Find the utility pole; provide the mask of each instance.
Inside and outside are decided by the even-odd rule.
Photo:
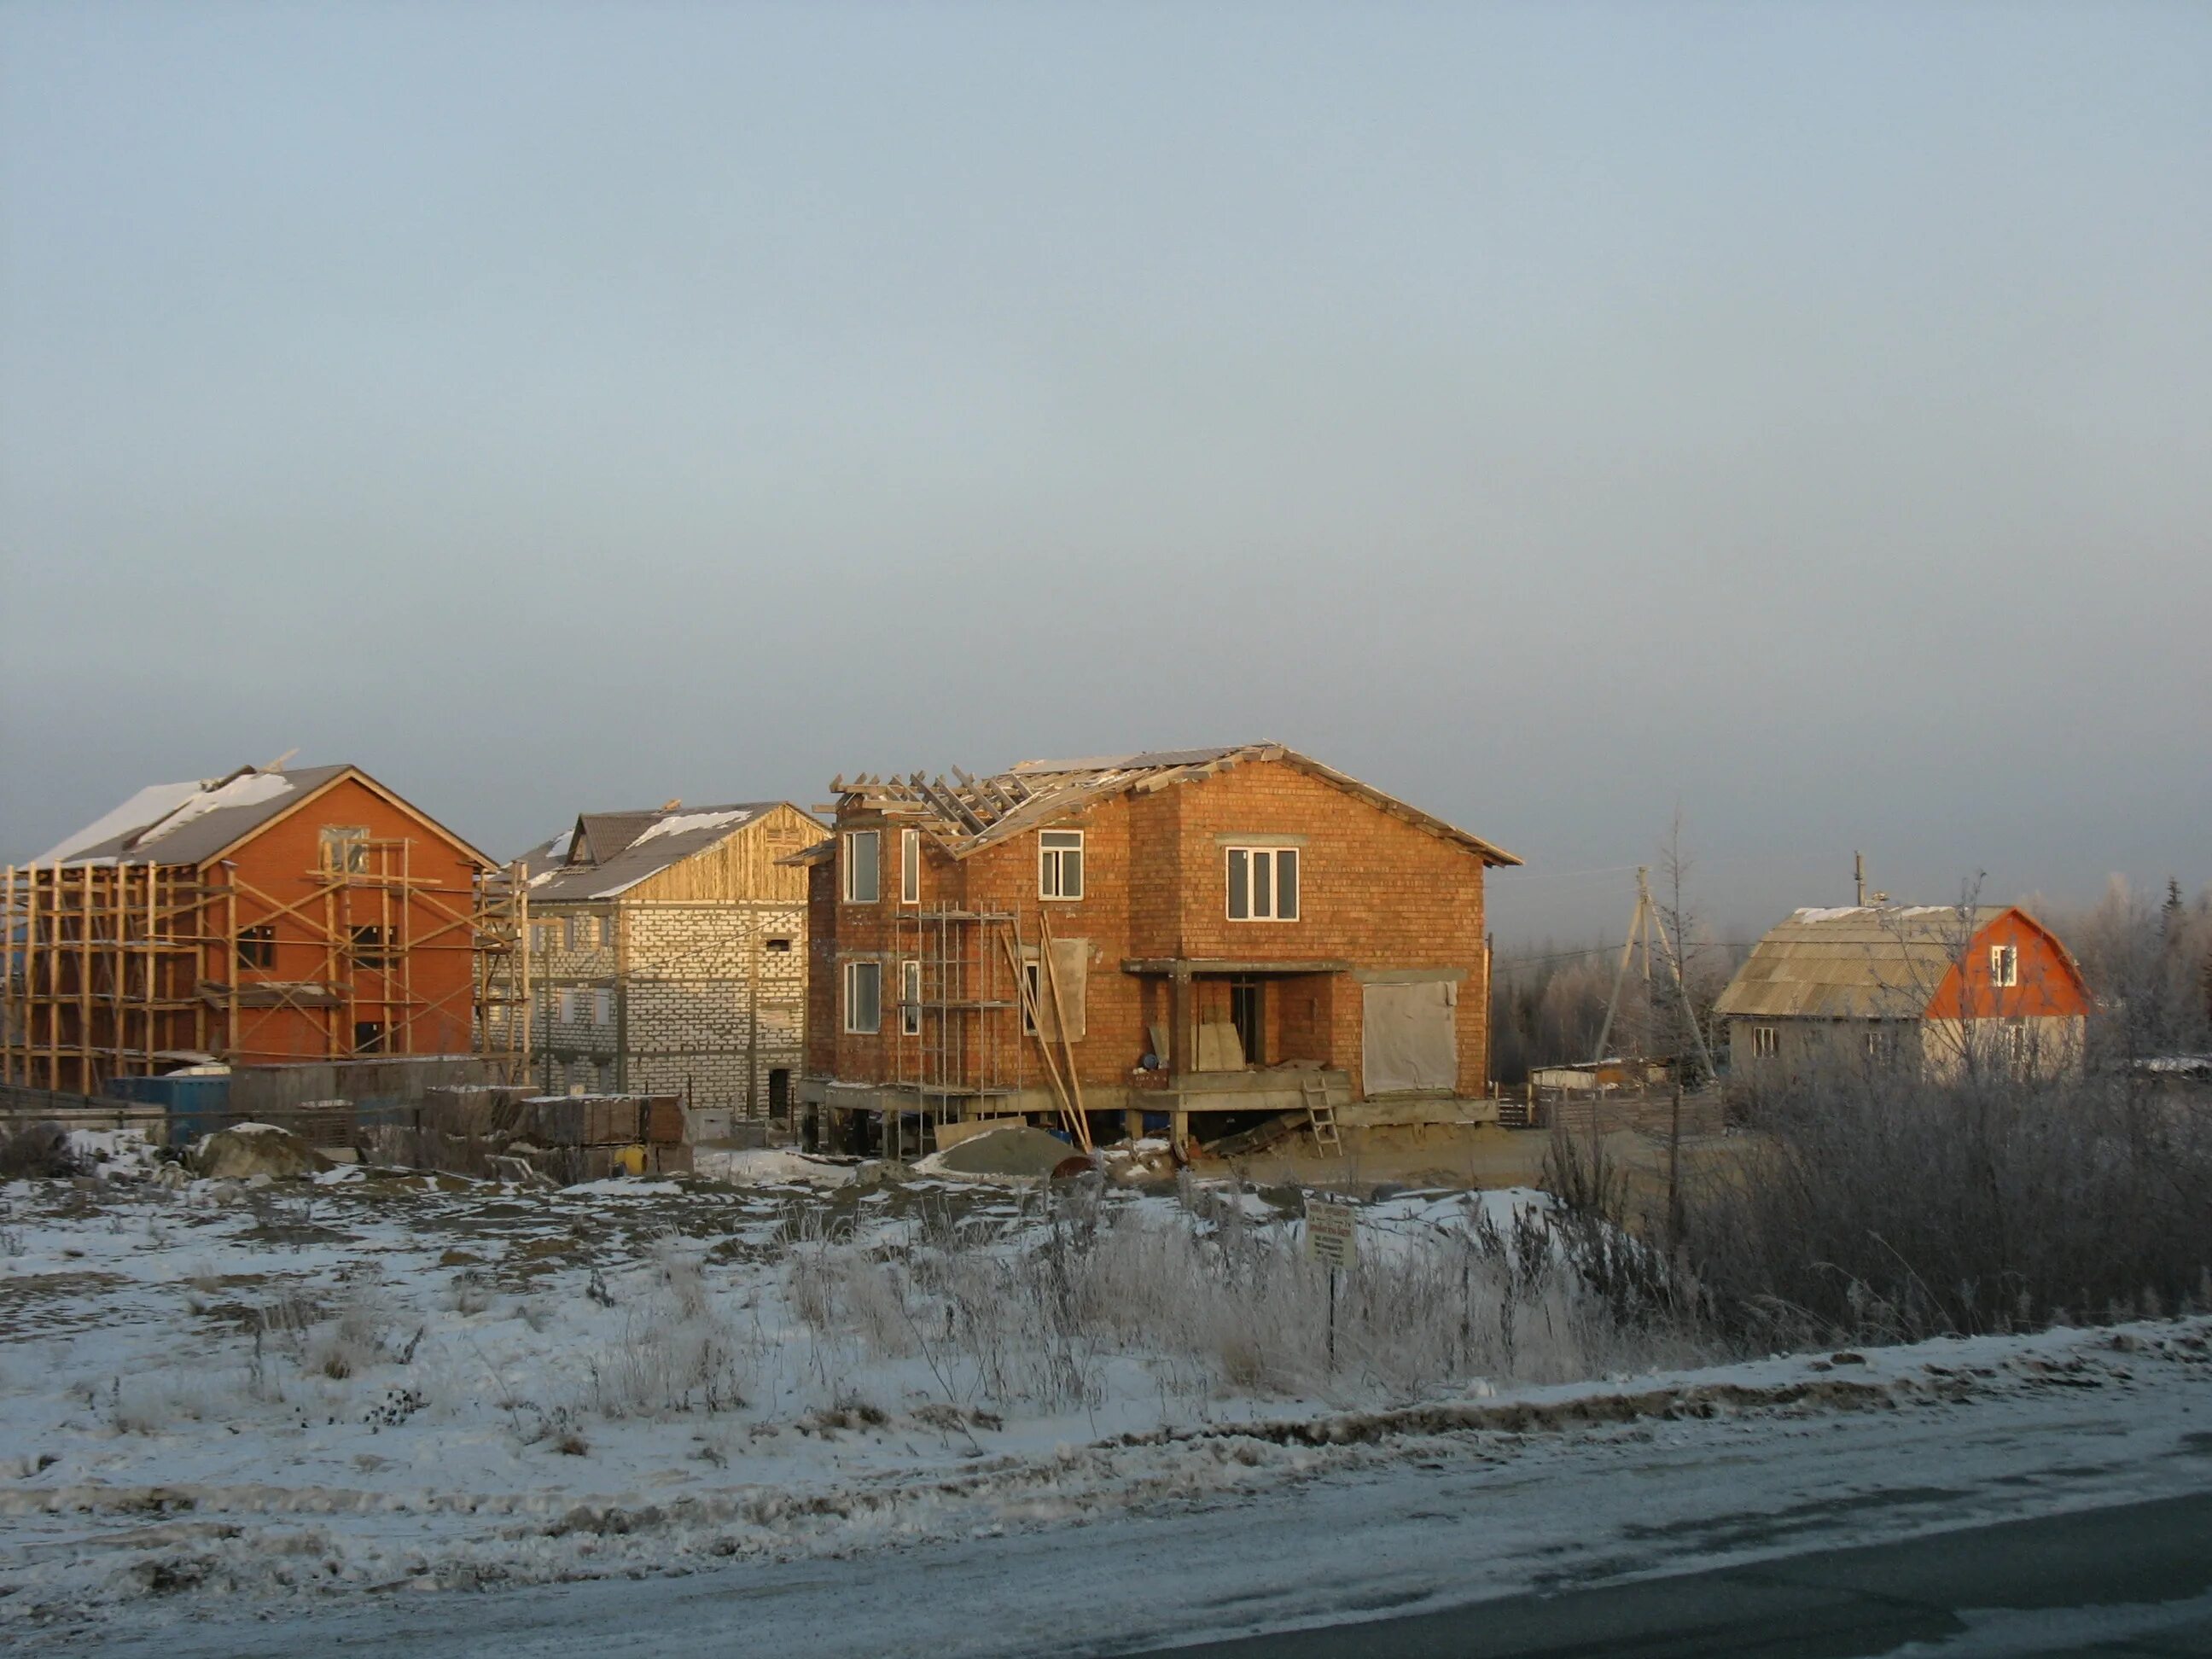
[[[1865,902],[1865,882],[1863,854],[1855,850],[1854,858],[1856,897],[1855,903],[1858,908],[1863,908]]]
[[[1592,1061],[1593,1065],[1607,1057],[1607,1045],[1617,1012],[1621,988],[1640,936],[1644,944],[1644,970],[1648,991],[1650,964],[1648,866],[1638,866],[1638,898],[1618,963]]]

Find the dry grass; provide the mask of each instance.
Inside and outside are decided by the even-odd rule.
[[[2115,1080],[2030,1084],[1984,1077],[1944,1087],[1872,1072],[1772,1091],[1751,1103],[1756,1136],[1745,1157],[1708,1166],[1686,1184],[1674,1285],[1742,1340],[1762,1346],[1845,1340],[1881,1342],[2132,1317],[2212,1303],[2212,1109],[2183,1095],[2143,1095]],[[1607,1194],[1583,1195],[1595,1213],[1616,1213]]]

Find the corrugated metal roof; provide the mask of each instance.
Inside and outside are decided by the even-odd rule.
[[[1918,1018],[1975,935],[2008,911],[2006,907],[1872,906],[1798,911],[1764,936],[1716,1004],[1716,1012],[1725,1017],[1882,1019]]]
[[[786,803],[770,800],[697,807],[580,814],[574,828],[522,854],[533,904],[601,901],[614,898],[652,876],[725,839]]]
[[[1151,791],[1209,777],[1241,763],[1277,760],[1320,779],[1428,832],[1462,846],[1492,865],[1518,865],[1520,858],[1346,775],[1275,743],[1257,744],[1019,763],[999,775],[977,778],[955,769],[951,784],[916,773],[906,776],[838,778],[830,784],[844,805],[872,809],[930,831],[955,857],[963,857],[1038,825],[1054,822],[1119,793]]]
[[[223,778],[150,786],[34,860],[33,864],[198,866],[352,768],[337,765],[284,769],[245,768]]]

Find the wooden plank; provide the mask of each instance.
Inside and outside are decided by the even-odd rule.
[[[1000,939],[1013,972],[1018,994],[1044,1060],[1063,1121],[1074,1128],[1073,1109],[1049,1046],[1043,1035],[1036,1001],[1031,995],[1015,941],[1003,933]]]
[[[1056,963],[1048,913],[1040,910],[1040,924],[1045,976],[1050,990],[1057,1032],[1065,1054],[1076,1115],[1073,1124],[1080,1147],[1087,1152],[1092,1150],[1076,1060],[1073,1048]]]

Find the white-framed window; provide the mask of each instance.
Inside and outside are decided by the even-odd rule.
[[[848,1033],[874,1034],[880,1029],[881,964],[874,962],[853,962],[846,964],[844,977],[845,999],[844,1029]]]
[[[1227,915],[1230,920],[1293,921],[1299,920],[1300,854],[1296,847],[1231,847],[1226,849]]]
[[[614,1020],[614,1003],[613,992],[610,989],[597,989],[592,994],[592,1024],[602,1028],[611,1026]]]
[[[1768,1025],[1754,1025],[1751,1030],[1752,1052],[1754,1058],[1773,1058],[1778,1054],[1778,1028]]]
[[[2011,945],[1996,945],[1990,947],[1990,970],[1992,985],[2000,988],[2017,987],[2019,968],[2017,946]]]
[[[848,832],[844,836],[842,882],[844,902],[854,903],[875,903],[880,900],[880,834],[873,830]]]
[[[1047,830],[1039,833],[1039,861],[1038,890],[1041,899],[1079,900],[1084,896],[1084,835],[1083,831]]]
[[[901,831],[900,894],[901,903],[919,904],[921,897],[921,833],[917,830],[907,829]]]
[[[901,991],[900,1018],[902,1036],[918,1036],[921,1030],[921,965],[919,960],[908,959],[901,963]]]

